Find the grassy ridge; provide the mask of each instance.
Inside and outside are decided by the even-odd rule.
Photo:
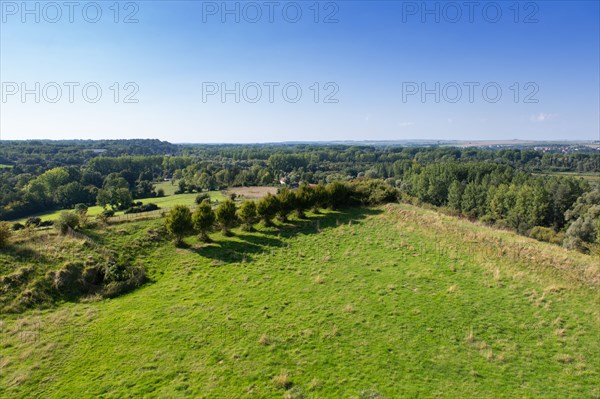
[[[165,242],[144,259],[153,282],[125,296],[100,302],[68,303],[57,309],[4,318],[0,384],[1,397],[147,397],[266,398],[299,397],[316,398],[389,397],[499,398],[504,397],[591,398],[600,396],[600,343],[598,335],[597,259],[404,204],[313,216],[310,220],[250,233],[239,232],[231,239],[214,234],[215,243],[206,246],[188,237],[189,248],[178,249]],[[160,225],[160,219],[110,227],[97,235],[104,245],[119,249]],[[497,250],[499,240],[504,251]]]

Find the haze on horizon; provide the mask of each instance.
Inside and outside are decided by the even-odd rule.
[[[102,3],[99,11],[83,1],[78,9],[50,9],[42,2],[30,2],[27,10],[21,9],[21,2],[2,1],[0,24],[0,139],[55,139],[156,138],[176,143],[251,143],[300,141],[425,140],[600,140],[600,4],[594,1],[483,2],[471,11],[459,2],[337,2],[276,2],[272,10],[266,2],[145,1],[139,2]]]

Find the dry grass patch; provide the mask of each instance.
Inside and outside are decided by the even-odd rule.
[[[260,345],[266,346],[270,345],[272,342],[271,338],[265,334],[262,334],[259,339],[258,341]]]
[[[273,382],[276,387],[280,389],[289,389],[293,385],[289,375],[289,373],[285,372],[273,377]]]
[[[574,357],[568,354],[560,354],[556,356],[556,360],[560,363],[567,364],[572,363],[575,359]]]

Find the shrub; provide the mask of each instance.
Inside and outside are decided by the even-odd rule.
[[[41,221],[42,220],[38,217],[30,217],[26,220],[25,225],[27,227],[37,227],[40,225]]]
[[[217,207],[216,212],[215,211],[217,221],[221,227],[224,234],[230,234],[230,229],[235,226],[237,222],[236,207],[233,201],[229,199],[227,199]]]
[[[184,236],[193,230],[192,219],[191,213],[188,207],[182,205],[178,205],[173,208],[170,211],[165,222],[165,226],[168,233],[175,237],[175,241],[177,245],[181,244]]]
[[[81,215],[86,214],[87,214],[88,210],[88,206],[82,203],[80,203],[76,205],[75,204],[74,211]]]
[[[253,227],[252,225],[256,222],[257,216],[257,209],[255,201],[244,201],[238,211],[238,216],[242,223],[242,228],[246,231],[252,231]]]
[[[46,220],[48,221],[42,221],[39,225],[39,227],[50,227],[54,225],[54,221]]]
[[[279,190],[277,195],[278,203],[277,214],[279,219],[283,222],[287,221],[287,217],[291,211],[296,208],[296,196],[294,192],[287,188],[283,188]]]
[[[274,196],[269,193],[257,203],[257,214],[263,221],[266,226],[272,225],[272,220],[276,213],[278,208],[278,199]]]
[[[11,227],[13,231],[16,231],[24,229],[26,227],[22,224],[17,222],[13,224],[12,227]]]
[[[149,204],[145,204],[137,206],[132,207],[123,212],[125,213],[123,214],[132,214],[148,212],[149,212],[161,209],[158,205],[151,203],[147,203]]]
[[[193,224],[195,229],[199,232],[201,240],[207,242],[211,241],[208,234],[212,229],[216,220],[216,216],[209,203],[208,200],[204,200],[197,208],[193,215]]]
[[[156,190],[156,196],[160,198],[160,197],[164,197],[165,195],[164,189],[160,188]]]
[[[539,241],[547,242],[557,244],[562,244],[562,239],[561,235],[556,233],[552,228],[550,228],[539,226],[534,226],[529,233],[529,237],[533,238]]]
[[[328,205],[333,209],[338,209],[349,205],[352,191],[351,187],[347,183],[338,181],[330,183],[326,187],[326,193],[328,201]]]
[[[0,222],[0,247],[4,246],[7,244],[9,237],[10,239],[11,232],[9,224],[5,222]]]
[[[76,213],[67,211],[61,213],[58,219],[55,223],[55,227],[59,230],[61,234],[66,234],[69,229],[76,229],[79,225],[80,221],[79,217]]]
[[[198,205],[202,204],[206,199],[210,204],[210,195],[207,193],[201,193],[196,196],[195,201],[196,204]]]

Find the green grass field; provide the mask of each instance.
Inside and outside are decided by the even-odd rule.
[[[382,207],[309,215],[310,219],[249,233],[238,231],[232,238],[213,233],[213,244],[200,244],[194,236],[187,239],[188,248],[175,248],[170,241],[159,242],[138,260],[146,265],[151,282],[126,295],[109,300],[91,299],[18,315],[2,315],[0,398],[12,398],[468,398],[600,398],[599,280],[598,259],[405,204]],[[122,249],[144,236],[148,230],[160,228],[162,219],[116,225],[93,233],[97,240],[108,247]]]
[[[135,199],[136,202],[140,201],[145,204],[148,203],[154,203],[163,209],[167,209],[177,205],[183,205],[190,206],[195,205],[195,199],[198,194],[197,193],[187,194],[181,194],[175,195],[166,193],[166,197],[158,197],[142,199]],[[49,220],[49,221],[56,220],[64,210],[59,210],[57,211],[45,212],[33,215],[39,217],[44,221]],[[103,208],[99,206],[88,207],[88,215],[93,217],[99,215],[103,210]],[[221,201],[224,199],[223,194],[219,191],[212,191],[208,193],[213,201]],[[23,223],[28,218],[23,218],[16,221]],[[123,211],[115,212],[115,215],[122,215]]]
[[[0,169],[6,169],[13,168],[13,165],[4,164],[0,164]]]
[[[590,173],[568,172],[557,172],[553,173],[547,173],[550,175],[567,177],[580,178],[584,179],[590,182],[599,183],[600,183],[600,174]]]

